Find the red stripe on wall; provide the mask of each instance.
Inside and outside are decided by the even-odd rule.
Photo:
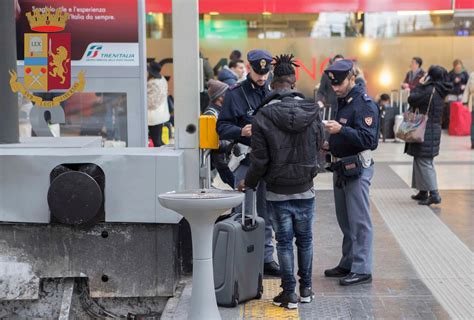
[[[474,10],[474,0],[455,0],[455,9],[458,10],[463,10],[467,9]]]
[[[213,11],[221,13],[261,13],[266,11],[274,13],[308,13],[331,12],[373,12],[413,10],[447,10],[452,9],[451,0],[399,0],[395,1],[391,0],[241,0],[237,1],[225,0],[201,0],[199,9],[200,13],[207,13]],[[149,12],[156,12],[171,13],[172,0],[146,0],[146,10]],[[455,0],[456,9],[474,9],[474,0]]]

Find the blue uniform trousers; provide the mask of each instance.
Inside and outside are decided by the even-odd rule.
[[[338,189],[335,185],[336,177],[336,173],[334,173],[334,194],[337,220],[343,234],[342,257],[339,263],[340,267],[351,270],[351,272],[362,274],[372,274],[372,246],[373,234],[369,203],[369,188],[374,171],[373,164],[368,168],[363,168],[361,176],[356,179],[347,181],[344,187]]]

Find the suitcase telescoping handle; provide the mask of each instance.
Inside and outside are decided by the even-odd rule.
[[[391,90],[390,97],[391,106],[394,107],[399,107],[400,103],[401,103],[400,99],[400,95],[398,91],[399,90]]]
[[[256,196],[257,196],[256,192],[257,191],[252,189],[252,210],[251,208],[252,216],[252,226],[254,226],[256,222],[256,217],[257,213],[256,206]],[[245,192],[245,196],[243,201],[242,204],[242,210],[241,217],[242,225],[246,226],[245,225],[245,201],[247,196],[247,192]]]

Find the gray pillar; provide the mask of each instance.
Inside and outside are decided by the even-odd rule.
[[[198,120],[200,113],[199,103],[200,99],[199,88],[199,77],[200,73],[199,66],[199,27],[198,0],[172,0],[173,51],[173,55],[175,112],[175,127],[176,147],[185,151],[185,162],[184,166],[185,176],[185,189],[193,189],[199,187],[199,167]]]
[[[9,70],[16,70],[16,58],[17,60],[16,39],[15,10],[15,0],[2,0],[0,3],[0,29],[2,35],[0,41],[0,144],[9,143],[19,143],[19,136],[18,99],[16,94],[12,92],[9,83],[10,79]]]

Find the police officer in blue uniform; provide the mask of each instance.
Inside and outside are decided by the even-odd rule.
[[[221,113],[219,115],[217,123],[217,129],[220,139],[229,140],[233,140],[244,149],[249,149],[252,132],[252,121],[254,113],[258,107],[269,93],[270,90],[268,80],[269,74],[271,69],[272,57],[268,51],[262,50],[252,50],[246,55],[251,67],[250,72],[245,80],[236,84],[227,91]],[[273,258],[274,247],[272,241],[272,228],[270,220],[267,214],[266,201],[265,193],[266,189],[264,181],[261,181],[257,189],[257,214],[264,218],[266,223],[265,232],[265,242],[264,271],[266,275],[279,276],[279,267]],[[236,187],[239,182],[244,179],[249,167],[249,160],[247,155],[240,163],[239,167],[234,171]],[[253,192],[249,189],[246,193],[245,207],[248,214],[252,204]],[[249,150],[246,151],[248,156]]]
[[[342,60],[336,62],[325,70],[331,82],[332,87],[338,97],[338,109],[335,120],[326,122],[325,127],[330,134],[329,145],[331,156],[331,169],[334,173],[334,192],[336,212],[338,223],[343,233],[342,257],[338,265],[332,269],[325,270],[325,277],[338,277],[341,285],[346,286],[364,283],[370,283],[372,279],[372,246],[373,234],[369,203],[369,188],[374,171],[371,151],[376,149],[378,145],[378,126],[379,112],[375,102],[366,93],[364,87],[355,83],[355,75],[353,63],[349,60]]]

